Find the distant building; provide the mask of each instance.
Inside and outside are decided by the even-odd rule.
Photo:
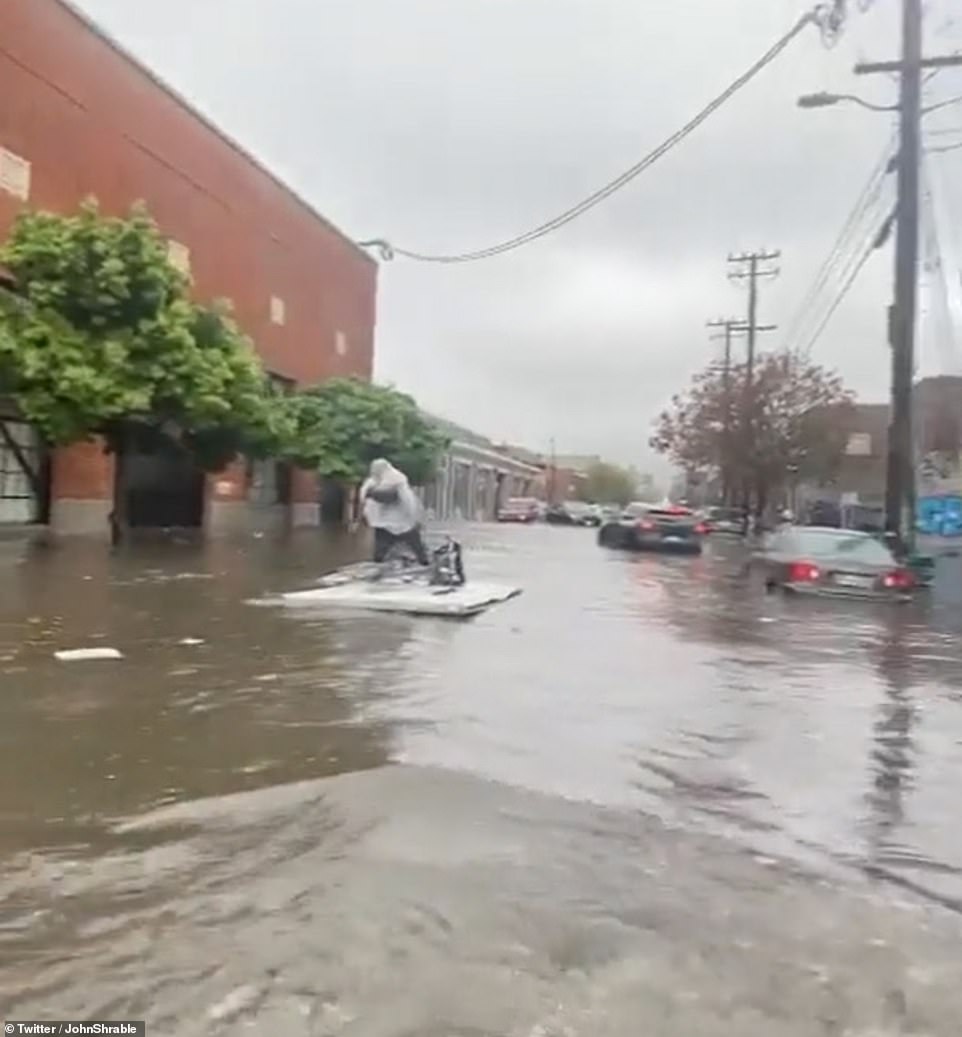
[[[600,457],[585,455],[567,455],[551,457],[545,465],[546,497],[549,503],[555,504],[570,500],[577,500],[584,497],[591,468],[601,463]]]
[[[914,436],[919,494],[962,491],[962,376],[939,376],[920,380],[914,387]],[[801,500],[828,499],[843,503],[883,506],[885,497],[890,406],[883,403],[863,404],[855,406],[845,451],[835,478],[827,485],[806,485],[800,488]]]
[[[544,473],[541,467],[520,459],[481,435],[446,420],[432,417],[432,421],[451,441],[441,461],[434,481],[419,490],[425,507],[433,518],[444,520],[489,521],[496,519],[500,504],[512,497],[543,497]]]
[[[915,385],[916,416],[915,429],[919,467],[919,493],[962,493],[962,391],[962,376],[942,376],[923,379]]]
[[[834,483],[839,495],[847,502],[877,505],[884,503],[888,441],[888,430],[890,407],[886,404],[856,404],[843,456]]]
[[[313,384],[335,375],[371,377],[377,269],[373,261],[296,194],[64,0],[4,0],[0,5],[0,96],[4,97],[0,128],[0,234],[6,234],[22,207],[72,212],[87,196],[96,196],[107,214],[122,214],[142,199],[169,240],[170,260],[191,275],[198,299],[232,299],[239,324],[255,343],[270,374],[282,386]],[[317,476],[269,462],[238,465],[207,479],[187,464],[144,458],[132,470],[132,519],[143,525],[198,525],[218,529],[280,521],[314,525],[319,519]],[[0,401],[0,418],[8,435],[0,437],[0,522],[49,521],[59,531],[105,533],[112,495],[111,462],[97,443],[84,443],[46,456],[33,430],[18,417],[10,401]]]

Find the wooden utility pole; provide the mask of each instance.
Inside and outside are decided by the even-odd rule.
[[[753,252],[728,255],[730,281],[748,281],[748,306],[747,319],[740,327],[747,335],[746,366],[743,393],[741,430],[743,449],[747,449],[752,440],[754,401],[754,370],[757,353],[757,333],[763,329],[758,323],[758,286],[761,279],[778,277],[779,269],[771,265],[782,254],[778,251],[761,250]],[[747,516],[751,506],[751,487],[747,484],[742,487],[743,505]],[[774,330],[774,326],[765,326],[764,330]]]
[[[922,18],[922,0],[902,0],[902,52],[900,61],[858,64],[855,74],[894,73],[900,76],[898,178],[894,303],[890,310],[889,335],[891,350],[891,410],[887,459],[886,504],[886,531],[900,538],[907,549],[913,549],[915,529],[916,491],[912,401],[915,361],[915,334],[918,278],[922,95],[922,69],[962,66],[962,57],[948,56],[923,59]]]
[[[723,361],[723,401],[722,466],[723,500],[726,505],[731,503],[733,487],[731,486],[732,452],[732,406],[733,402],[731,388],[732,348],[733,340],[736,334],[745,334],[749,329],[749,325],[741,318],[721,318],[707,322],[708,329],[721,329],[721,334],[712,336],[712,340],[724,340]],[[776,325],[758,325],[753,328],[756,333],[776,330]]]
[[[734,332],[742,323],[739,319],[726,319],[720,318],[706,323],[709,329],[722,329],[722,335],[712,336],[713,339],[722,338],[724,342],[723,365],[723,421],[720,465],[722,485],[722,500],[725,505],[730,504],[731,492],[731,411],[732,407],[731,386],[732,342]]]
[[[755,252],[729,255],[728,262],[730,267],[729,278],[734,281],[747,280],[749,288],[747,320],[744,325],[748,335],[746,378],[746,393],[750,394],[752,384],[757,341],[756,334],[759,329],[757,322],[758,292],[758,283],[761,278],[774,278],[780,273],[777,267],[765,266],[780,257],[780,251],[761,251]]]

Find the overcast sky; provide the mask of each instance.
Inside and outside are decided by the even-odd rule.
[[[415,251],[458,252],[495,243],[552,216],[622,171],[685,121],[775,41],[810,4],[805,0],[250,0],[80,0],[80,6],[353,237],[383,236]],[[492,437],[544,450],[553,436],[561,453],[589,452],[659,470],[646,445],[653,417],[719,347],[707,340],[706,319],[743,313],[746,293],[726,280],[726,254],[762,246],[782,249],[780,278],[763,286],[761,317],[786,330],[892,132],[892,118],[851,107],[805,112],[794,106],[798,94],[820,90],[857,91],[883,104],[895,100],[894,84],[885,77],[855,78],[850,69],[859,58],[894,58],[898,47],[898,2],[877,0],[865,14],[854,0],[846,35],[834,50],[824,49],[814,28],[682,146],[612,200],[558,233],[508,256],[452,268],[398,261],[381,267],[376,375],[416,395],[426,407]],[[872,257],[813,352],[816,359],[838,369],[863,399],[884,399],[888,374],[883,322],[890,294],[891,256],[887,250]],[[962,14],[952,14],[957,0],[930,0],[926,41],[932,53],[962,48]],[[931,119],[941,142],[962,141],[961,105]],[[927,88],[931,100],[962,94],[962,69],[942,72]],[[962,185],[962,150],[937,158],[948,179]],[[949,203],[962,218],[962,187]],[[835,281],[815,309],[834,297]],[[785,337],[765,336],[770,349]]]

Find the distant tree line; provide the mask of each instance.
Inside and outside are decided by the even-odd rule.
[[[636,500],[654,501],[657,497],[657,490],[650,475],[640,473],[634,468],[621,466],[609,462],[599,461],[588,468],[580,489],[580,496],[585,501],[601,504],[625,505]]]

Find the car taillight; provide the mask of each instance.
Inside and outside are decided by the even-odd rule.
[[[788,566],[788,576],[789,582],[798,583],[817,582],[821,575],[820,569],[814,564],[802,562],[796,562]]]
[[[637,528],[642,531],[651,531],[655,530],[656,526],[652,521],[648,520],[640,520],[637,524]]]
[[[905,590],[910,589],[914,586],[915,580],[914,576],[909,570],[899,569],[886,574],[883,578],[883,584],[885,588],[892,589]]]
[[[694,528],[694,532],[699,535],[704,535],[708,533],[710,528],[708,524],[704,522],[699,522]]]

